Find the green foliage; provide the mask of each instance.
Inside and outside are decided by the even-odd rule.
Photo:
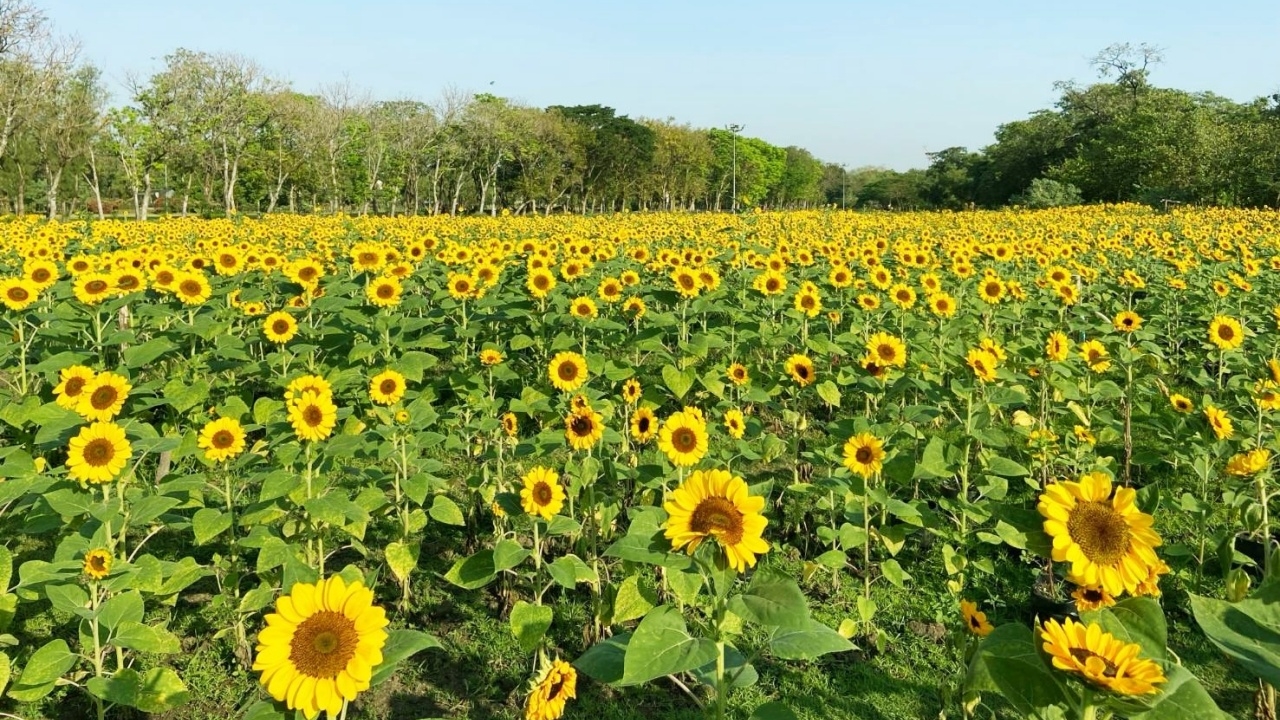
[[[1047,178],[1036,178],[1030,185],[1025,192],[1015,199],[1015,203],[1038,209],[1079,205],[1083,199],[1079,189],[1074,185]]]

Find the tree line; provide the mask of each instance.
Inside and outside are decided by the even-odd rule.
[[[346,81],[303,94],[243,56],[178,49],[151,76],[130,79],[127,103],[111,108],[101,75],[29,0],[0,0],[0,211],[57,216],[127,214],[143,220],[158,213],[214,215],[271,211],[406,214],[605,212],[624,210],[726,210],[745,207],[959,208],[1133,200],[1259,205],[1280,204],[1280,96],[1240,104],[1216,96],[1152,87],[1147,73],[1159,54],[1147,47],[1111,47],[1095,61],[1105,80],[1083,87],[1064,82],[1057,107],[999,127],[994,144],[975,152],[956,147],[929,154],[929,168],[902,172],[870,167],[849,171],[797,147],[780,147],[730,129],[694,127],[671,119],[630,118],[602,105],[531,107],[499,96],[447,90],[434,100],[375,100]]]

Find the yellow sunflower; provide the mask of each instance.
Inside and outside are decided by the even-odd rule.
[[[632,378],[625,381],[622,391],[622,396],[626,403],[633,405],[639,400],[642,394],[642,387],[638,380]]]
[[[792,354],[785,363],[785,370],[796,383],[802,387],[805,387],[813,383],[816,378],[816,374],[813,363],[807,356],[800,354]]]
[[[298,322],[286,312],[278,311],[272,313],[265,318],[263,325],[264,334],[268,341],[277,344],[286,343],[298,333]]]
[[[1101,586],[1077,586],[1072,595],[1078,612],[1091,612],[1116,605],[1116,599]]]
[[[504,433],[509,437],[513,438],[517,436],[519,428],[519,424],[517,416],[512,412],[507,412],[502,415],[501,422]]]
[[[391,405],[401,400],[406,392],[406,379],[402,374],[394,370],[387,369],[372,378],[370,382],[369,393],[371,400],[375,403],[382,405]]]
[[[384,308],[398,306],[401,300],[403,289],[400,279],[392,276],[382,276],[367,284],[365,289],[366,299],[375,306]]]
[[[337,409],[329,395],[322,395],[312,391],[308,391],[289,402],[288,411],[289,420],[299,440],[308,441],[316,441],[325,439],[332,433],[336,423]]]
[[[89,421],[109,421],[119,414],[132,387],[125,377],[110,371],[97,374],[85,384],[79,396],[75,411]]]
[[[1100,373],[1104,372],[1111,367],[1108,351],[1101,341],[1096,340],[1089,340],[1081,344],[1079,352],[1081,356],[1086,362],[1090,370],[1095,373]]]
[[[1219,408],[1211,406],[1206,406],[1205,411],[1205,415],[1216,438],[1220,440],[1228,439],[1234,435],[1234,427],[1230,418],[1226,412]]]
[[[494,366],[500,364],[504,361],[504,357],[501,351],[491,348],[485,348],[480,351],[479,358],[482,364],[486,366]]]
[[[598,309],[595,303],[590,297],[584,296],[580,296],[572,301],[570,305],[570,314],[580,319],[586,320],[595,319],[598,315]]]
[[[735,362],[730,365],[726,371],[727,378],[736,386],[742,386],[748,383],[750,378],[748,370],[740,363]]]
[[[1071,342],[1065,333],[1058,331],[1051,333],[1046,343],[1045,350],[1046,357],[1053,362],[1063,362],[1067,360],[1071,349]]]
[[[1130,487],[1116,488],[1113,496],[1112,480],[1104,473],[1085,474],[1080,480],[1051,483],[1040,497],[1037,509],[1044,518],[1044,531],[1052,540],[1052,557],[1054,562],[1071,562],[1070,572],[1081,585],[1102,587],[1114,596],[1134,592],[1149,573],[1147,569],[1158,561],[1154,548],[1161,544],[1161,539],[1153,529],[1153,518],[1139,510],[1135,504],[1136,492]]]
[[[204,457],[211,462],[218,462],[232,459],[241,454],[245,448],[246,433],[240,423],[235,418],[220,418],[207,423],[202,429],[198,438],[198,447],[204,450]]]
[[[631,419],[630,424],[630,431],[632,438],[643,444],[648,442],[658,433],[658,422],[652,409],[645,407],[638,409]]]
[[[976,603],[962,598],[960,603],[962,616],[967,631],[979,637],[986,637],[994,628],[989,621],[985,612],[978,610]]]
[[[107,299],[115,291],[110,276],[102,273],[86,272],[76,277],[73,286],[73,293],[78,300],[87,305],[96,305]]]
[[[588,378],[587,364],[583,356],[575,352],[560,352],[552,358],[549,364],[549,375],[552,386],[564,392],[573,392],[582,386]]]
[[[708,450],[708,437],[705,422],[694,413],[680,411],[673,414],[663,423],[659,438],[659,448],[673,464],[679,467],[690,467],[699,462]]]
[[[735,439],[740,439],[744,436],[745,430],[745,419],[742,411],[736,408],[732,408],[725,413],[724,424],[729,435]]]
[[[1244,342],[1244,332],[1241,323],[1236,319],[1225,316],[1216,316],[1210,323],[1208,334],[1210,342],[1222,350],[1232,350],[1239,347]]]
[[[1136,313],[1131,311],[1124,311],[1117,314],[1113,321],[1113,326],[1116,330],[1121,332],[1130,333],[1140,329],[1144,321],[1143,318]]]
[[[523,488],[520,493],[523,508],[527,514],[540,516],[545,520],[550,520],[562,509],[566,496],[556,472],[538,465],[522,476]]]
[[[174,285],[175,293],[183,304],[193,306],[202,304],[208,300],[212,293],[212,288],[208,280],[202,272],[185,272],[179,275]]]
[[[994,354],[981,348],[973,348],[967,353],[966,362],[980,381],[985,382],[991,382],[995,380],[998,361]]]
[[[771,546],[762,536],[768,520],[760,513],[766,503],[763,497],[750,495],[745,481],[725,470],[694,471],[680,487],[673,491],[663,506],[668,514],[665,536],[672,544],[673,550],[684,548],[691,555],[706,538],[714,538],[724,550],[729,565],[740,573],[756,564],[756,556],[767,552]]]
[[[265,615],[266,627],[259,633],[253,670],[261,673],[259,680],[273,698],[286,704],[288,709],[301,711],[309,720],[323,712],[333,719],[341,713],[344,705],[369,688],[373,670],[383,662],[382,651],[388,637],[385,611],[374,604],[374,593],[360,581],[348,584],[337,574],[317,583],[298,583],[276,601],[275,612]]]
[[[60,382],[54,389],[56,403],[65,409],[74,410],[78,407],[83,390],[93,379],[95,375],[94,371],[86,366],[76,365],[60,370]]]
[[[330,383],[323,377],[316,375],[303,375],[290,382],[286,389],[285,400],[291,402],[300,398],[304,393],[309,392],[332,398],[332,389]]]
[[[892,367],[905,368],[907,357],[907,349],[905,343],[896,336],[883,332],[877,332],[868,339],[866,345],[866,354],[863,365],[868,360],[883,368]]]
[[[1086,625],[1067,617],[1062,624],[1054,619],[1045,620],[1041,628],[1042,650],[1052,658],[1053,667],[1079,675],[1095,686],[1123,695],[1141,695],[1154,694],[1166,679],[1159,665],[1148,659],[1140,658],[1141,646],[1136,643],[1127,643],[1105,632],[1097,622]]]
[[[882,440],[870,433],[865,432],[849,437],[843,447],[843,463],[846,468],[864,478],[870,478],[878,474],[882,468],[882,464],[886,454]]]
[[[36,284],[24,278],[7,278],[0,281],[0,302],[13,311],[22,311],[38,299],[39,290]]]
[[[603,435],[603,420],[601,415],[588,406],[577,408],[565,418],[565,432],[566,440],[573,449],[585,451],[591,448],[600,441]]]
[[[450,296],[456,300],[465,300],[471,298],[476,297],[478,288],[475,280],[471,275],[463,273],[451,273],[447,282],[447,286]]]
[[[66,465],[69,477],[79,482],[100,484],[112,481],[122,472],[128,463],[132,450],[122,427],[110,422],[96,422],[82,428],[69,442]]]
[[[536,299],[544,299],[556,285],[557,281],[552,273],[544,269],[534,271],[530,272],[529,276],[526,282],[526,286],[530,292]]]
[[[114,559],[110,551],[102,548],[90,550],[85,554],[82,567],[85,575],[95,580],[101,580],[110,574]]]
[[[1195,410],[1195,403],[1189,398],[1180,394],[1174,393],[1169,396],[1170,403],[1176,412],[1185,414]]]
[[[944,292],[939,292],[930,295],[928,299],[928,304],[931,312],[938,317],[951,317],[955,315],[957,308],[956,300],[950,295]]]
[[[567,700],[576,698],[576,670],[568,663],[558,658],[545,668],[542,674],[534,682],[533,687],[526,701],[525,712],[525,720],[557,720],[563,716]]]
[[[1237,454],[1230,458],[1227,465],[1227,472],[1232,475],[1244,477],[1252,476],[1261,472],[1270,465],[1271,454],[1269,450],[1262,448],[1258,448],[1247,452]]]

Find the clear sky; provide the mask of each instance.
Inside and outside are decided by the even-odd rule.
[[[601,103],[633,117],[670,117],[702,127],[742,123],[746,133],[780,145],[800,145],[827,162],[907,168],[926,165],[924,153],[960,144],[975,149],[990,143],[996,126],[1052,104],[1056,79],[1093,80],[1087,58],[1113,42],[1149,43],[1165,49],[1166,61],[1152,76],[1155,84],[1217,93],[1241,101],[1280,90],[1280,0],[1227,0],[1211,3],[1176,0],[1080,0],[1075,3],[912,0],[792,0],[785,2],[686,0],[543,0],[539,2],[436,0],[109,0],[37,0],[62,32],[75,36],[122,101],[127,74],[149,75],[175,47],[247,55],[303,93],[345,77],[377,99],[434,99],[444,87],[499,94],[535,106]]]

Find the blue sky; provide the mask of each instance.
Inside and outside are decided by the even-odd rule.
[[[828,162],[908,168],[926,165],[925,152],[956,145],[977,148],[989,143],[996,126],[1052,104],[1054,80],[1092,80],[1087,58],[1113,42],[1149,43],[1164,48],[1167,60],[1152,76],[1156,84],[1218,93],[1240,101],[1280,90],[1280,1],[1254,0],[1215,3],[1133,0],[1059,2],[794,0],[778,2],[700,0],[488,2],[385,0],[137,1],[37,0],[62,32],[75,36],[122,100],[129,72],[146,78],[174,48],[243,53],[305,93],[345,77],[378,99],[434,99],[445,86],[500,94],[535,106],[602,103],[633,117],[670,117],[700,126],[746,125],[745,133],[782,145],[800,145]]]

